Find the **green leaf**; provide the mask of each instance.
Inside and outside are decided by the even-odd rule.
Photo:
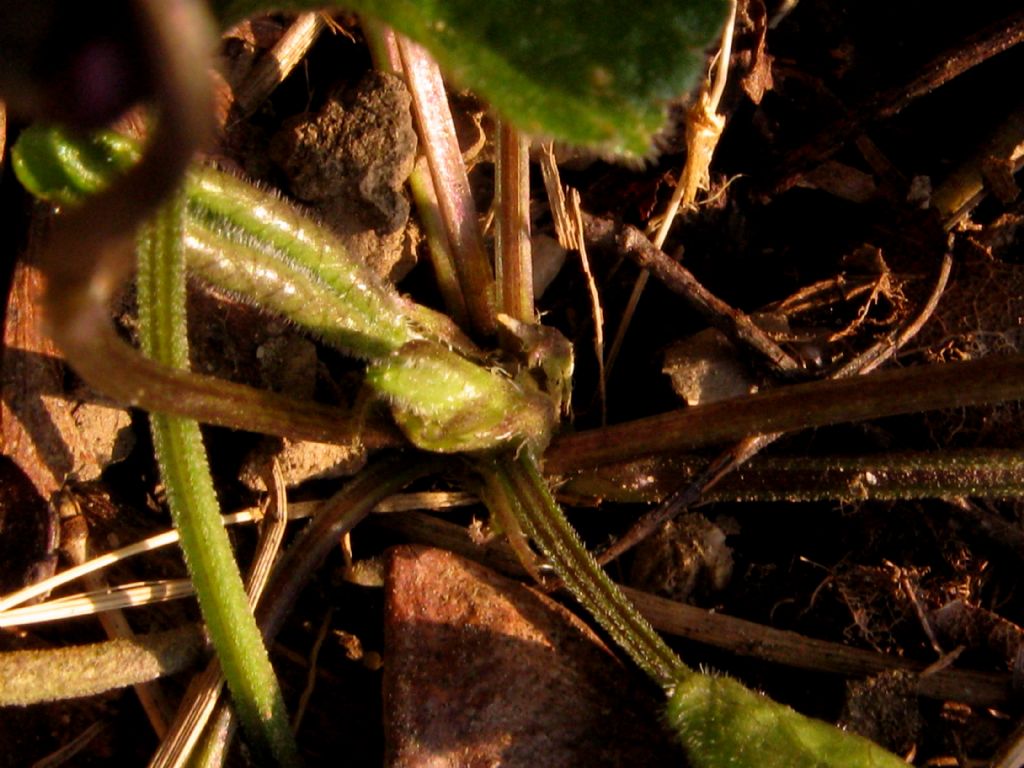
[[[650,153],[654,135],[665,122],[665,102],[688,91],[704,70],[704,50],[720,31],[727,12],[724,0],[652,0],[640,3],[627,0],[533,0],[529,2],[478,2],[474,0],[346,0],[345,7],[377,19],[425,46],[455,83],[473,90],[488,100],[502,117],[531,135],[548,137],[640,158]],[[214,5],[229,22],[269,9],[313,9],[324,5],[314,0],[222,0]]]
[[[840,730],[825,722],[807,717],[750,690],[728,676],[694,675],[680,682],[670,699],[667,716],[670,725],[682,741],[693,768],[733,768],[737,766],[756,766],[766,768],[906,768],[906,763],[868,739]]]

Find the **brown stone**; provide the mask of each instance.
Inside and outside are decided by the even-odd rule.
[[[403,546],[392,551],[386,581],[384,708],[387,765],[395,767],[524,766],[683,765],[683,757],[660,724],[659,693],[636,669],[620,663],[581,621],[548,597],[446,551]]]

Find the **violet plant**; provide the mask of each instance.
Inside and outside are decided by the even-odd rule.
[[[505,530],[520,530],[533,542],[570,591],[633,661],[666,691],[669,721],[694,765],[898,766],[903,762],[867,740],[802,715],[749,690],[733,680],[692,670],[681,661],[592,558],[566,520],[539,471],[539,456],[548,441],[558,411],[555,402],[537,387],[528,371],[514,377],[459,353],[416,323],[420,310],[398,300],[395,290],[350,256],[334,237],[279,198],[210,168],[193,167],[186,176],[180,238],[165,244],[169,253],[180,251],[192,275],[286,317],[336,347],[367,361],[366,383],[388,403],[396,422],[414,445],[426,451],[463,454],[481,478],[485,502]],[[139,151],[129,140],[108,134],[78,141],[56,129],[34,128],[22,135],[14,155],[17,174],[36,196],[66,205],[75,203],[108,174],[135,161]],[[150,349],[159,349],[183,334],[183,318],[147,323]],[[147,313],[164,314],[183,301],[171,299],[176,289],[139,297]],[[186,484],[172,480],[178,453],[168,445],[159,451],[169,489],[186,493]],[[279,760],[289,756],[279,733],[265,740]],[[205,605],[200,597],[208,624],[230,624]],[[217,644],[221,658],[236,652],[227,642]],[[244,684],[231,684],[233,671],[227,676],[237,701]],[[242,715],[243,724],[261,719]],[[180,527],[194,524],[178,517]],[[180,449],[185,456],[200,448]]]

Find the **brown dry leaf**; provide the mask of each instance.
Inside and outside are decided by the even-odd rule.
[[[58,350],[44,331],[41,310],[42,282],[40,272],[29,262],[23,259],[15,266],[5,320],[0,412],[0,450],[14,460],[44,498],[48,498],[72,476],[84,482],[98,477],[104,464],[119,452],[115,447],[119,433],[130,421],[126,411],[90,404],[84,407],[76,422],[76,411],[81,407],[64,395],[64,369]]]
[[[385,700],[386,765],[405,768],[452,766],[517,766],[682,765],[683,757],[659,725],[660,715],[654,692],[639,674],[621,665],[587,627],[552,599],[446,551],[415,547],[393,549],[386,581],[384,696]]]

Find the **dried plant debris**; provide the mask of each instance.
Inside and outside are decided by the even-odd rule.
[[[968,254],[957,267],[957,271],[932,321],[923,332],[920,341],[927,348],[929,357],[938,360],[974,359],[992,354],[1008,354],[1020,351],[1024,340],[1024,269],[1018,264],[1008,263],[989,256],[978,249]]]
[[[937,634],[948,647],[961,646],[968,650],[985,651],[992,661],[1006,669],[1013,669],[1016,675],[1021,661],[1019,654],[1024,641],[1024,630],[1018,625],[993,612],[961,600],[953,600],[929,615],[929,619]]]
[[[830,584],[848,610],[852,623],[848,630],[850,635],[881,651],[894,650],[902,629],[916,625],[916,618],[911,603],[901,586],[899,569],[888,566],[852,565],[836,569],[831,578]],[[917,570],[913,575],[918,578],[924,574]]]
[[[514,767],[589,765],[682,765],[682,755],[659,726],[660,719],[652,692],[614,658],[578,619],[545,596],[445,551],[405,547],[392,552],[386,587],[384,691],[387,765],[397,767],[495,765]]]
[[[981,232],[978,239],[968,243],[932,320],[922,331],[913,350],[908,351],[931,361],[973,360],[995,355],[1001,356],[1020,353],[1024,347],[1024,268],[1021,264],[999,258],[992,254],[999,252],[1012,259],[1020,259],[1016,224],[1004,218]],[[1019,447],[1022,441],[1020,403],[1011,401],[987,408],[939,412],[926,415],[927,422],[938,444],[979,444],[1001,447]]]

